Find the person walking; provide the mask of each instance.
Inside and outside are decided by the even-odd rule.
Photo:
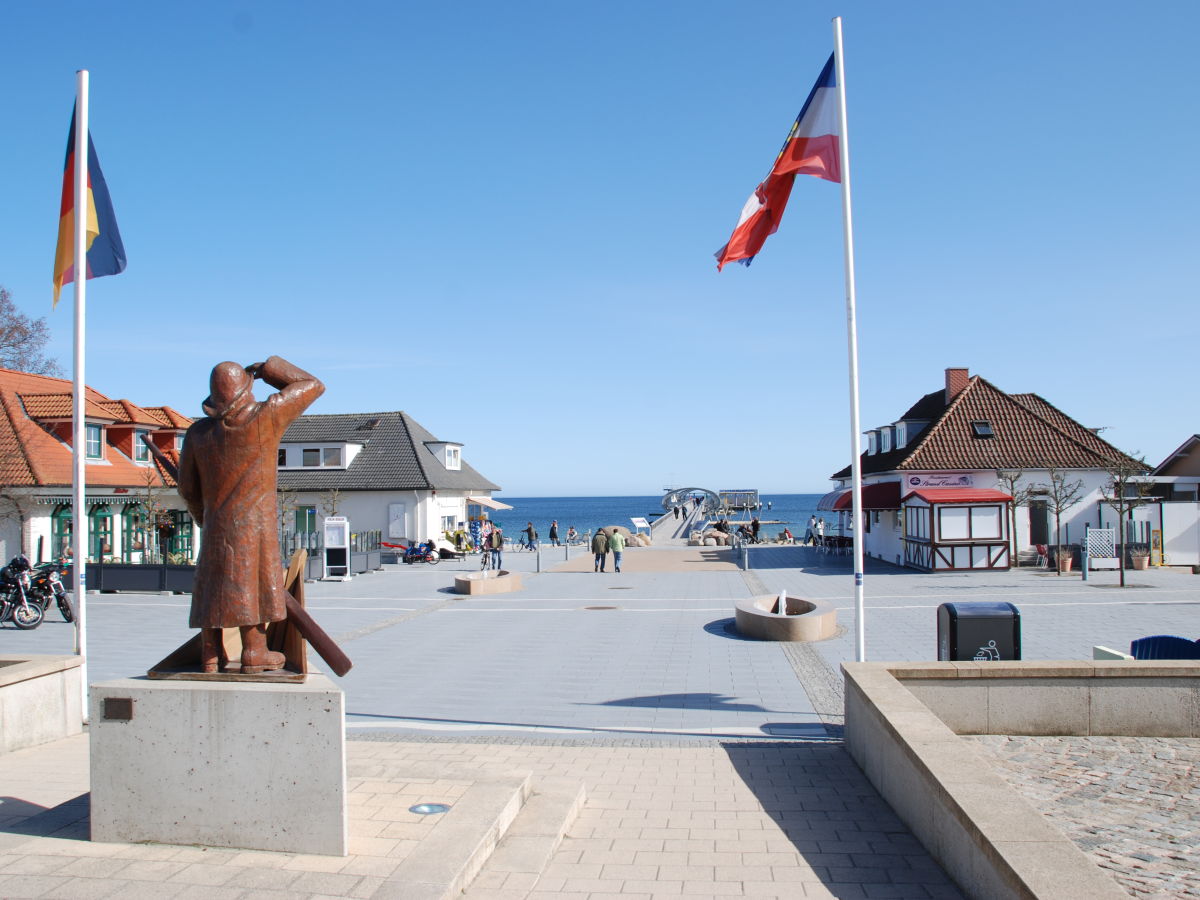
[[[808,521],[804,538],[804,542],[807,546],[812,544],[816,533],[817,518],[815,515],[811,515]]]
[[[761,525],[760,521],[756,516],[751,520],[750,529],[752,533],[752,542],[757,544],[759,541],[759,533]]]
[[[526,535],[526,539],[525,544],[527,548],[532,551],[536,548],[537,533],[531,522],[528,522],[526,528],[522,530],[522,533]]]
[[[552,520],[549,530],[549,538],[552,545],[556,547],[560,546],[557,520]]]
[[[489,545],[491,552],[490,568],[497,570],[501,569],[504,537],[502,530],[499,525],[495,525],[492,530],[489,540]]]
[[[673,514],[675,519],[678,520],[680,515],[680,511],[677,505],[673,507]]]
[[[618,531],[614,531],[608,542],[608,547],[612,552],[615,572],[620,574],[621,568],[622,554],[626,545],[626,541],[623,535]]]
[[[591,548],[594,555],[594,572],[604,572],[609,544],[608,538],[603,530],[598,530],[592,539]]]
[[[824,541],[825,523],[823,517],[818,519],[815,528],[815,532],[816,544],[823,545]]]

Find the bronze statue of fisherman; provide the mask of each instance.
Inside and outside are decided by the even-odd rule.
[[[211,372],[209,398],[202,404],[206,417],[193,422],[186,434],[179,467],[178,490],[203,533],[192,598],[190,626],[201,629],[201,670],[210,674],[224,669],[222,628],[239,627],[242,641],[241,673],[253,674],[280,669],[285,665],[284,655],[267,648],[266,625],[286,618],[282,568],[277,531],[277,451],[284,432],[325,389],[319,380],[278,356],[270,356],[266,361],[243,367],[235,362],[221,362]],[[256,401],[250,388],[257,377],[279,391],[262,402]]]

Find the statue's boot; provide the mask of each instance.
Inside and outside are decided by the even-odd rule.
[[[224,670],[226,662],[222,637],[222,630],[218,628],[201,628],[200,633],[200,670],[205,673],[215,673],[220,670]]]
[[[241,659],[241,673],[246,674],[254,674],[281,669],[286,661],[285,654],[268,650],[266,642],[266,623],[240,627],[243,649]]]

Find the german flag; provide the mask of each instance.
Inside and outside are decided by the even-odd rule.
[[[86,236],[86,279],[118,274],[126,268],[126,255],[117,225],[110,196],[98,162],[96,151],[89,132],[88,137]],[[75,220],[74,187],[76,115],[73,109],[65,159],[59,233],[54,265],[54,304],[57,304],[62,286],[75,280],[74,239]]]

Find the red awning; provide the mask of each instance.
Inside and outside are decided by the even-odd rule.
[[[864,485],[862,493],[862,508],[867,510],[882,509],[900,509],[900,482],[887,482]],[[817,509],[824,511],[849,511],[852,505],[851,489],[845,488],[825,494],[818,503]]]
[[[910,492],[904,497],[905,501],[915,496],[931,504],[1006,502],[1011,502],[1012,497],[1002,491],[995,489],[949,488],[920,488]]]

